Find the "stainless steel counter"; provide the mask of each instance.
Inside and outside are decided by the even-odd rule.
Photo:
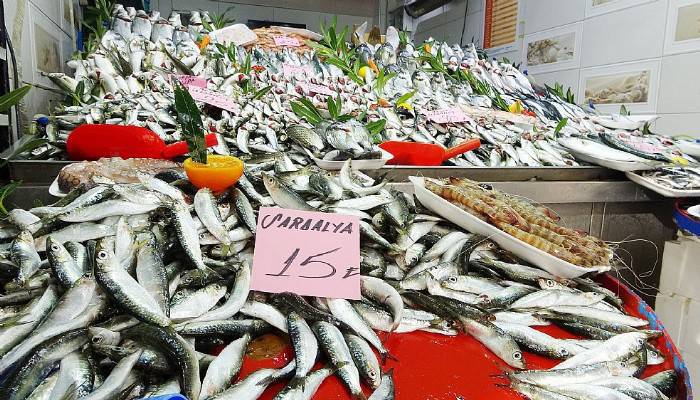
[[[407,182],[407,178],[414,175],[439,178],[453,176],[464,177],[491,184],[499,190],[525,197],[533,201],[547,205],[558,213],[566,226],[584,230],[609,242],[616,247],[622,263],[628,267],[616,272],[621,279],[639,292],[648,303],[653,304],[653,292],[639,290],[641,285],[657,287],[664,241],[673,239],[676,230],[671,218],[672,201],[631,182],[622,173],[598,167],[488,168],[434,167],[423,168],[390,166],[379,170],[366,172],[375,177],[383,176],[391,182]],[[23,180],[23,186],[5,201],[5,205],[29,208],[37,204],[48,204],[54,200],[48,193],[48,187],[59,171],[68,162],[36,161],[12,161],[9,165],[10,179]],[[639,281],[635,277],[640,275],[645,277]]]

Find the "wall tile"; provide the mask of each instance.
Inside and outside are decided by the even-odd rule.
[[[654,131],[663,134],[675,136],[676,135],[688,135],[696,138],[700,138],[700,112],[695,113],[673,114],[659,114],[660,118],[656,121]]]
[[[579,76],[579,69],[571,69],[569,70],[565,70],[546,73],[536,74],[532,75],[536,82],[542,85],[547,84],[552,86],[556,83],[560,83],[566,88],[571,88],[576,97],[578,92]]]
[[[525,34],[529,34],[543,30],[583,20],[586,0],[569,0],[565,1],[557,0],[532,0],[530,1],[525,1],[524,14],[521,19],[525,21]]]
[[[481,11],[484,9],[485,0],[468,0],[469,2],[468,7],[469,5],[469,12],[470,14],[474,12]]]
[[[459,19],[462,20],[468,11],[470,14],[474,10],[466,10],[467,0],[453,0],[453,1],[444,6],[444,12],[446,16],[446,21],[449,22]]]
[[[258,6],[243,4],[234,4],[232,14],[235,18],[237,23],[245,23],[249,20],[254,20],[273,21],[273,8],[269,7]],[[225,10],[231,4],[220,2],[220,7]]]
[[[585,21],[582,46],[581,67],[599,66],[608,64],[660,57],[663,49],[667,1],[656,1],[647,4],[595,17]]]
[[[202,10],[210,12],[215,14],[219,12],[219,2],[215,1],[203,0],[172,0],[172,8],[179,11]]]
[[[318,29],[321,14],[317,12],[297,10],[278,8],[273,8],[273,21],[280,22],[304,24],[307,28]]]
[[[463,43],[466,44],[472,42],[472,39],[479,47],[483,42],[483,15],[481,11],[477,11],[468,15],[465,30]]]
[[[675,113],[696,112],[700,111],[698,107],[700,104],[700,80],[695,78],[698,72],[700,65],[700,52],[693,52],[695,53],[682,54],[664,57],[662,61],[660,84],[658,113]]]

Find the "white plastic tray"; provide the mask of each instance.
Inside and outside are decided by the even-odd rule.
[[[693,197],[700,197],[700,189],[696,190],[685,190],[670,188],[661,184],[660,184],[652,179],[644,177],[633,172],[626,172],[625,174],[630,180],[655,192],[663,196],[672,198]]]
[[[613,129],[635,130],[643,127],[645,123],[652,123],[660,117],[656,115],[632,115],[626,116],[617,114],[613,114],[609,116],[595,116],[591,117],[592,120],[608,128]]]
[[[61,191],[58,184],[58,177],[56,177],[50,186],[48,190],[51,195],[55,197],[62,197],[60,198],[67,196],[67,193]]]
[[[384,166],[387,162],[393,158],[392,154],[380,149],[382,157],[378,159],[356,160],[352,160],[352,168],[356,170],[370,170],[379,169]],[[340,170],[345,162],[346,161],[333,161],[325,160],[314,157],[312,153],[306,148],[307,152],[317,166],[326,170]]]
[[[572,154],[575,158],[611,169],[623,172],[646,170],[652,170],[663,166],[663,164],[652,160],[641,162],[636,162],[613,160],[605,159],[593,156],[573,150],[567,149],[568,152]]]
[[[483,235],[494,241],[501,247],[528,262],[554,275],[565,278],[576,278],[588,273],[598,273],[610,270],[611,266],[601,266],[586,268],[569,263],[551,255],[512,236],[466,212],[426,189],[424,185],[424,177],[408,177],[414,186],[415,194],[421,204],[453,223],[471,232]]]

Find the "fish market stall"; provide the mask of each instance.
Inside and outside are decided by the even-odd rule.
[[[672,340],[645,301],[654,302],[645,288],[658,282],[656,245],[673,237],[670,201],[649,185],[637,185],[645,179],[681,190],[695,190],[693,147],[648,131],[653,117],[606,116],[576,104],[552,88],[538,86],[512,64],[485,59],[475,48],[431,40],[418,44],[393,27],[366,35],[367,23],[351,31],[332,22],[316,33],[282,26],[249,30],[244,25],[225,27],[205,12],[191,11],[186,25],[177,11],[168,16],[118,5],[101,11],[109,17],[68,64],[73,73],[54,72],[45,74],[65,95],[65,101],[33,119],[30,132],[2,154],[9,180],[23,184],[0,195],[8,209],[0,225],[0,399],[138,399],[179,393],[189,399],[520,399],[692,399],[688,373]],[[418,143],[438,161],[411,158]]]

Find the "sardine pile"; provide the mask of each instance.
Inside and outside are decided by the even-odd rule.
[[[623,313],[619,297],[587,278],[564,280],[513,258],[482,237],[464,231],[423,209],[413,198],[352,170],[349,160],[337,174],[311,167],[283,170],[276,160],[254,164],[235,188],[218,196],[169,174],[154,177],[141,174],[137,184],[102,184],[85,191],[81,186],[52,206],[12,210],[1,230],[3,260],[0,269],[0,399],[129,399],[179,392],[191,399],[257,399],[273,381],[288,382],[275,399],[310,399],[327,376],[337,374],[354,399],[367,399],[360,382],[373,388],[369,400],[394,399],[393,375],[382,370],[383,360],[391,356],[376,331],[400,333],[421,330],[444,335],[470,334],[501,360],[514,389],[533,399],[599,399],[593,393],[607,393],[615,399],[665,399],[676,383],[672,369],[645,381],[636,377],[648,366],[665,361],[650,341],[661,333],[645,329],[647,321]],[[270,295],[249,290],[257,209],[262,205],[350,214],[361,218],[361,301],[303,297],[290,293]],[[236,379],[250,341],[269,332],[290,337],[295,359],[281,369],[260,369],[242,379]],[[549,371],[528,371],[521,349],[564,361]],[[553,323],[586,339],[557,339],[531,327]],[[205,353],[214,346],[224,347],[217,357]],[[318,359],[326,363],[322,369],[312,369]]]
[[[172,75],[193,75],[207,79],[207,88],[229,97],[233,104],[224,110],[210,105],[203,106],[205,126],[219,135],[218,154],[257,155],[284,152],[303,165],[309,162],[309,152],[319,158],[337,160],[380,157],[375,144],[388,139],[440,144],[450,148],[469,138],[481,138],[482,147],[447,161],[449,165],[488,167],[519,166],[564,166],[579,165],[557,138],[576,136],[589,138],[601,144],[599,135],[615,131],[598,123],[593,112],[566,101],[533,83],[513,65],[479,58],[473,44],[463,47],[430,40],[419,47],[399,40],[398,32],[393,27],[388,30],[386,43],[371,45],[358,38],[356,46],[347,54],[347,63],[357,73],[361,67],[368,69],[362,78],[351,79],[349,73],[315,51],[298,52],[298,48],[271,49],[267,46],[239,47],[218,43],[214,34],[209,41],[201,21],[210,19],[207,14],[193,11],[188,26],[183,25],[179,14],[174,13],[166,20],[156,11],[150,14],[115,5],[111,27],[95,48],[68,62],[75,75],[52,73],[47,76],[72,99],[70,104],[61,105],[51,112],[48,125],[36,128],[50,143],[23,156],[35,159],[62,158],[67,136],[73,128],[86,122],[146,126],[168,143],[180,140],[182,135],[174,117]],[[463,122],[437,123],[428,118],[428,112],[458,107],[467,118]],[[321,121],[294,112],[290,103],[306,98],[317,108]],[[329,90],[342,104],[332,115],[324,90]],[[534,116],[501,111],[517,102]],[[370,135],[365,125],[386,120],[379,133]],[[554,128],[564,117],[568,121],[558,134]],[[454,78],[463,72],[472,77],[472,81]],[[353,38],[363,37],[356,31]]]

